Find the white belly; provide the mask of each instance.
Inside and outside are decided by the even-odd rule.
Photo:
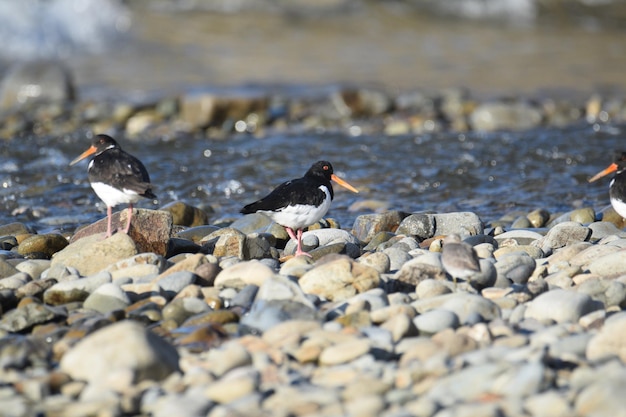
[[[120,190],[103,183],[92,183],[91,185],[97,196],[108,206],[113,207],[122,204],[136,203],[142,197],[134,191],[123,189],[125,190]]]
[[[615,198],[611,198],[611,203],[614,209],[618,214],[624,218],[626,218],[626,202],[623,201]]]
[[[328,191],[324,186],[319,188],[326,192],[326,197],[323,202],[319,207],[304,205],[291,205],[279,211],[260,211],[270,217],[272,220],[281,225],[295,230],[304,228],[313,224],[320,220],[329,210],[331,203],[330,193]]]

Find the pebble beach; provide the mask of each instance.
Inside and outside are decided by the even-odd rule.
[[[589,177],[610,162],[611,147],[620,146],[626,121],[626,96],[621,72],[623,7],[620,3],[480,2],[480,9],[459,7],[474,2],[295,2],[230,2],[86,1],[80,9],[60,0],[49,0],[47,14],[29,3],[0,14],[10,40],[0,55],[0,417],[626,417],[626,221],[609,204],[608,178],[590,186]],[[285,228],[259,213],[241,215],[238,210],[322,157],[361,191],[358,195],[337,189],[328,215],[305,230],[301,244],[311,257],[299,256]],[[107,238],[106,209],[88,186],[87,164],[68,167],[95,134],[111,134],[147,165],[156,196],[136,204],[128,234],[122,231],[129,215],[124,204],[113,208],[113,235]],[[15,16],[54,16],[21,33]],[[31,49],[58,59],[23,59]]]
[[[106,219],[78,230],[69,240],[54,234],[32,234],[20,223],[2,226],[0,357],[3,373],[0,402],[4,416],[430,416],[622,416],[626,353],[626,294],[623,223],[608,210],[599,222],[593,209],[579,209],[554,218],[543,209],[510,219],[502,218],[487,226],[475,213],[409,213],[393,211],[356,217],[352,230],[338,229],[330,217],[311,227],[302,242],[313,258],[290,256],[296,248],[283,229],[261,214],[246,215],[225,227],[206,225],[186,227],[175,224],[201,216],[198,209],[178,202],[160,210],[136,209],[129,235],[119,232],[105,240]],[[481,271],[454,284],[441,265],[441,239],[458,232],[479,254]],[[125,223],[125,209],[115,215],[114,222]]]

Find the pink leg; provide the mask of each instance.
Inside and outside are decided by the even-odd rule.
[[[107,206],[107,217],[108,221],[107,226],[107,233],[105,237],[106,238],[111,237],[112,233],[111,231],[112,227],[112,208],[111,206]]]
[[[127,235],[129,232],[132,216],[133,211],[133,207],[132,203],[130,203],[128,209],[128,216],[126,227],[124,231]]]
[[[298,256],[302,255],[310,257],[312,257],[310,254],[302,250],[302,235],[303,233],[301,229],[297,229],[297,237],[296,235],[292,229],[288,228],[286,228],[288,233],[292,239],[296,240],[297,244],[297,249],[294,256]]]

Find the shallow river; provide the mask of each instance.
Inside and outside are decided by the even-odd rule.
[[[329,215],[339,220],[342,227],[350,227],[356,215],[371,212],[367,200],[376,200],[385,207],[415,212],[431,210],[439,212],[466,210],[475,211],[486,222],[516,210],[527,212],[540,207],[555,213],[583,206],[600,209],[608,205],[608,180],[588,185],[587,179],[610,162],[610,150],[622,148],[623,132],[621,127],[583,125],[566,129],[541,130],[518,133],[470,134],[438,134],[403,137],[365,136],[354,137],[334,134],[294,136],[272,135],[259,139],[243,136],[234,136],[226,140],[184,139],[171,143],[158,142],[142,145],[125,141],[125,148],[143,160],[149,170],[159,202],[142,201],[140,207],[154,208],[172,201],[181,200],[193,205],[214,210],[212,221],[237,217],[239,209],[282,181],[302,175],[312,162],[321,158],[331,160],[337,173],[361,190],[357,196],[337,186],[335,199]],[[21,220],[42,232],[61,228],[71,230],[78,225],[97,220],[105,215],[105,208],[87,184],[86,162],[69,168],[68,164],[87,144],[86,140],[33,140],[0,144],[2,159],[0,166],[0,224]]]

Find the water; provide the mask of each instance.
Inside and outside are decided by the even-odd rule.
[[[608,181],[588,184],[587,179],[610,163],[610,150],[621,148],[623,127],[616,126],[583,125],[566,129],[544,129],[520,133],[466,134],[436,134],[400,137],[370,136],[350,136],[337,134],[297,135],[271,134],[261,139],[240,135],[223,140],[185,138],[171,143],[156,142],[143,144],[120,140],[124,148],[141,159],[149,170],[159,201],[141,201],[139,207],[154,208],[176,200],[215,211],[211,221],[236,218],[241,207],[263,195],[282,181],[301,176],[311,163],[319,159],[330,159],[338,174],[361,190],[358,195],[336,186],[335,199],[329,215],[339,220],[342,227],[350,227],[357,215],[372,212],[366,208],[348,210],[370,199],[385,203],[388,208],[414,212],[428,210],[443,212],[465,210],[474,211],[486,222],[513,211],[527,212],[540,207],[555,213],[589,205],[599,210],[608,204]],[[68,163],[87,146],[87,140],[69,139],[41,139],[0,144],[0,207],[0,224],[16,221],[24,222],[41,232],[56,230],[72,230],[77,226],[105,217],[105,208],[88,186],[85,162],[69,168]]]
[[[61,57],[73,72],[80,98],[94,100],[113,97],[129,101],[144,94],[175,94],[195,87],[246,88],[251,85],[277,86],[289,94],[344,82],[379,85],[394,91],[433,90],[456,86],[467,87],[477,96],[548,94],[565,91],[565,97],[588,97],[589,91],[621,92],[626,85],[622,70],[626,65],[626,43],[622,42],[623,28],[588,19],[581,25],[565,25],[558,19],[541,23],[530,1],[507,1],[509,16],[495,24],[455,19],[438,19],[407,7],[405,2],[345,2],[355,5],[337,13],[308,16],[272,12],[220,14],[170,11],[158,7],[177,2],[129,2],[131,9],[116,1],[61,0],[16,2],[0,0],[0,33],[6,41],[0,52],[0,64],[33,57]],[[587,183],[587,179],[609,163],[612,149],[622,149],[622,126],[582,124],[563,129],[541,129],[519,133],[446,133],[399,137],[342,135],[335,133],[269,133],[260,139],[238,134],[222,140],[183,138],[174,142],[151,141],[142,145],[118,137],[123,147],[141,159],[147,166],[159,198],[157,202],[143,201],[139,206],[153,208],[178,200],[214,211],[212,220],[237,218],[239,208],[265,194],[282,181],[301,176],[314,160],[329,159],[339,174],[362,191],[357,196],[338,187],[330,215],[338,219],[343,227],[350,227],[357,215],[368,212],[366,201],[373,200],[390,209],[440,212],[472,210],[487,222],[515,210],[527,212],[540,206],[556,213],[587,205],[600,209],[608,204],[608,182]],[[32,137],[0,144],[0,224],[21,220],[39,231],[70,230],[105,216],[105,208],[88,186],[85,163],[70,168],[67,164],[87,146],[88,139],[78,134],[61,138]],[[468,2],[464,5],[481,5],[489,2]],[[525,6],[521,18],[516,7]]]

